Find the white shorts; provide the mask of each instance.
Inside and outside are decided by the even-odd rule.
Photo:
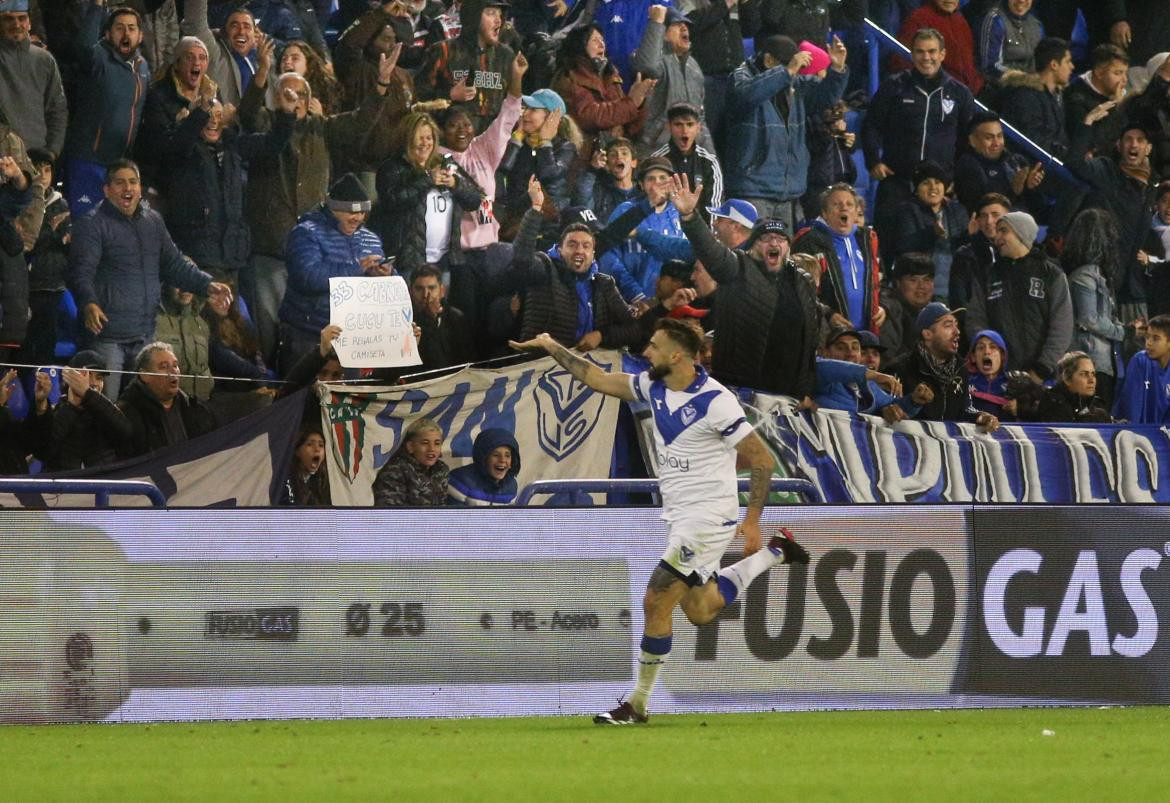
[[[703,585],[719,569],[722,556],[736,533],[738,523],[720,526],[690,521],[668,522],[667,547],[660,560],[692,585]]]

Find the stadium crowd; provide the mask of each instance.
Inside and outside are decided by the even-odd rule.
[[[1170,18],[1155,0],[684,0],[671,7],[644,0],[345,0],[256,0],[210,5],[208,0],[0,0],[0,363],[16,366],[0,375],[0,473],[89,468],[180,442],[265,406],[292,388],[344,375],[330,348],[329,277],[402,275],[410,285],[423,371],[507,355],[509,342],[547,332],[567,347],[641,350],[661,317],[683,318],[707,336],[704,360],[719,381],[798,398],[802,406],[870,412],[886,419],[967,420],[993,430],[1001,420],[1160,423],[1170,420],[1170,268],[1170,74]],[[511,433],[488,429],[475,444],[475,464],[447,475],[439,427],[423,418],[375,481],[376,504],[499,503],[514,494],[520,449]],[[328,503],[319,416],[306,416],[289,485],[290,504]],[[870,96],[863,17],[896,32],[910,56],[882,58],[877,92]],[[1064,165],[1005,141],[1007,123]],[[40,366],[63,365],[58,403],[53,380]],[[6,404],[21,387],[27,411]]]

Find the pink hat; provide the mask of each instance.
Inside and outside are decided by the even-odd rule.
[[[810,64],[799,72],[803,75],[812,75],[826,69],[830,66],[831,60],[829,54],[823,49],[806,40],[799,43],[798,50],[810,53],[812,60]]]

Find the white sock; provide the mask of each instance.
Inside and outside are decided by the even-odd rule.
[[[635,687],[628,700],[631,706],[641,714],[645,714],[648,707],[648,702],[659,674],[668,657],[672,640],[671,636],[656,638],[643,636],[642,649],[639,661],[639,671]]]
[[[765,547],[735,563],[721,569],[717,573],[717,578],[726,582],[719,582],[719,588],[728,605],[733,601],[761,574],[784,560],[783,553],[777,553]]]

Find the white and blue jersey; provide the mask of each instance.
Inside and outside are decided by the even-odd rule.
[[[673,525],[686,522],[688,529],[715,529],[735,526],[738,516],[738,504],[735,446],[753,431],[735,395],[696,365],[697,377],[685,390],[670,390],[662,380],[651,380],[646,371],[631,377],[632,392],[637,399],[649,404],[653,417],[664,521]]]

